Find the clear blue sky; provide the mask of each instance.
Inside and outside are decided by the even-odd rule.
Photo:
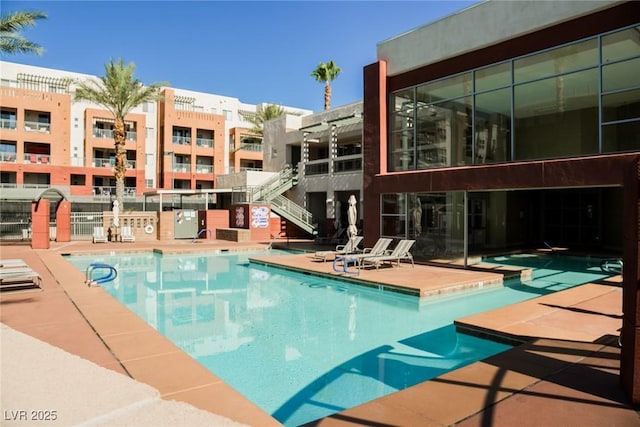
[[[376,61],[376,45],[380,42],[458,11],[479,2],[458,0],[440,1],[131,1],[2,1],[1,10],[2,15],[17,10],[41,10],[49,15],[21,34],[46,48],[43,56],[23,55],[2,55],[3,60],[25,64],[102,76],[105,62],[119,58],[136,64],[136,77],[144,83],[167,82],[172,87],[239,98],[241,102],[253,104],[267,102],[319,111],[323,110],[323,85],[309,76],[319,63],[333,60],[343,71],[333,83],[332,108],[362,100],[362,77],[363,67]]]

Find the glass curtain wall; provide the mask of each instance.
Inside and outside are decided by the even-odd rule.
[[[567,157],[640,150],[640,27],[633,27],[460,74],[392,93],[388,161],[390,171],[415,170],[467,165]]]
[[[411,251],[414,257],[422,259],[447,258],[461,258],[464,254],[465,205],[464,192],[443,192],[441,193],[391,193],[382,195],[381,224],[381,237],[386,237],[398,239],[412,239],[416,241]]]

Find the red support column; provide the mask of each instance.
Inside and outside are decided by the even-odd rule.
[[[71,242],[71,203],[66,200],[62,200],[58,205],[56,212],[56,242]]]
[[[50,202],[46,199],[41,199],[36,202],[32,202],[32,236],[31,245],[32,249],[49,249],[50,245],[50,223],[49,219],[50,211]]]
[[[624,186],[624,254],[623,277],[623,316],[620,378],[621,384],[626,394],[635,405],[640,405],[640,263],[639,259],[640,251],[640,162],[636,161],[629,169],[625,175]]]

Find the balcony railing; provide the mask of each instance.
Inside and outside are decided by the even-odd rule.
[[[7,163],[16,163],[16,153],[14,152],[0,152],[0,162]]]
[[[329,161],[324,159],[324,160],[307,162],[304,166],[305,166],[305,175],[321,175],[329,173]]]
[[[37,154],[25,153],[23,158],[24,162],[24,163],[39,164],[49,164],[50,162],[50,155],[48,154]]]
[[[114,139],[114,131],[109,129],[93,128],[93,136],[97,138]],[[125,136],[126,140],[137,140],[137,131],[127,131]]]
[[[94,186],[93,191],[95,196],[109,197],[113,195],[114,197],[116,194],[116,186]],[[124,187],[124,197],[136,197],[136,187]]]
[[[25,121],[25,130],[29,132],[50,133],[51,125],[50,123],[46,123],[33,121]]]
[[[113,139],[114,135],[113,130],[105,129],[94,128],[93,131],[93,136],[96,138],[104,138]]]
[[[210,174],[213,173],[213,166],[211,165],[196,165],[196,173]]]
[[[178,136],[174,135],[172,138],[172,141],[174,144],[185,145],[191,144],[191,137],[189,136]]]
[[[197,138],[196,141],[196,145],[201,147],[205,147],[212,148],[213,146],[214,141],[213,139],[205,138]]]
[[[263,150],[263,145],[258,143],[241,143],[239,148],[237,149],[239,150],[257,152],[262,152]]]
[[[16,119],[6,119],[2,118],[4,119],[0,119],[0,128],[5,129],[10,129],[15,130],[17,126]]]
[[[181,173],[187,172],[191,172],[191,165],[188,163],[175,163],[173,166],[173,172],[183,172]]]
[[[111,168],[115,166],[115,159],[113,158],[94,158],[93,163],[93,167],[102,167]],[[134,160],[127,160],[126,163],[126,168],[129,169],[135,169],[136,165],[136,161]]]

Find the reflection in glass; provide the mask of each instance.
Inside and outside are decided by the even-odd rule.
[[[515,120],[515,160],[523,160],[562,157],[576,155],[593,154],[598,152],[598,77],[597,69],[593,69],[516,86],[514,90]]]
[[[632,28],[616,32],[602,37],[602,62],[605,63],[624,58],[636,55],[640,55],[640,25]]]
[[[475,91],[478,92],[505,87],[511,84],[511,62],[504,62],[499,64],[484,68],[475,71]]]
[[[640,150],[640,120],[636,121],[616,124],[603,125],[602,131],[603,145],[603,152],[606,153]]]
[[[598,64],[598,52],[597,39],[592,39],[547,51],[519,59],[514,61],[514,80],[516,83],[529,81],[594,66]]]
[[[636,87],[640,86],[640,58],[631,59],[631,60],[603,66],[602,71],[602,79],[603,91],[605,92]]]
[[[509,88],[494,91],[476,95],[475,106],[475,151],[474,164],[479,164],[503,162],[510,160],[511,156],[511,97]]]

